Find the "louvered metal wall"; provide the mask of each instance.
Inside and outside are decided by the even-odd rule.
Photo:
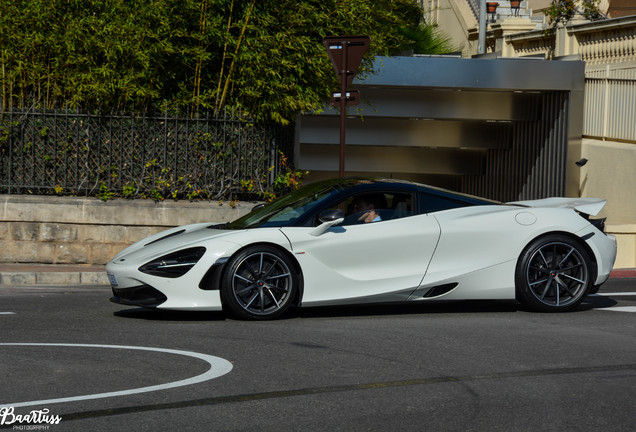
[[[636,68],[620,69],[607,66],[606,68],[586,71],[584,125],[584,135],[619,140],[636,141]]]
[[[408,57],[387,57],[376,59],[376,73],[353,83],[361,92],[361,103],[349,112],[346,140],[346,175],[374,175],[407,179],[503,201],[544,198],[551,196],[578,196],[580,184],[580,172],[574,163],[581,158],[585,75],[585,64],[579,61],[502,60]],[[301,116],[297,144],[298,168],[311,171],[311,180],[338,175],[334,171],[338,164],[339,113],[331,106],[319,114]]]
[[[462,191],[468,193],[504,201],[524,200],[566,195],[566,169],[568,134],[567,114],[568,92],[547,92],[542,94],[538,117],[535,121],[519,121],[512,124],[511,142],[509,148],[498,150],[487,150],[483,175],[479,176],[467,176],[462,179]]]

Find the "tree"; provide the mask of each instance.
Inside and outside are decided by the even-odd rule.
[[[549,31],[553,31],[559,25],[564,25],[573,18],[578,15],[587,20],[595,21],[607,18],[599,9],[600,0],[584,0],[580,1],[572,0],[552,0],[550,6],[544,10],[544,14],[548,19]]]
[[[362,34],[371,36],[372,42],[359,73],[367,72],[374,55],[387,55],[411,45],[419,36],[429,31],[429,27],[420,27],[421,11],[414,0],[49,0],[13,0],[0,2],[0,61],[1,97],[5,106],[15,100],[34,100],[40,103],[96,106],[105,109],[129,109],[144,110],[192,106],[219,112],[225,107],[239,107],[257,119],[268,119],[283,123],[291,121],[297,112],[319,108],[338,85],[322,43],[324,36]]]
[[[403,27],[398,30],[401,35],[406,39],[401,48],[406,51],[411,51],[415,54],[427,54],[436,55],[445,54],[457,50],[453,45],[450,37],[442,33],[436,25],[430,25],[423,23],[415,27]]]

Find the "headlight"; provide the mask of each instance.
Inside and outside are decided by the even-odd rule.
[[[139,267],[139,271],[155,276],[170,278],[177,278],[187,273],[199,260],[204,254],[206,250],[204,247],[196,247],[194,248],[186,249],[160,257]]]

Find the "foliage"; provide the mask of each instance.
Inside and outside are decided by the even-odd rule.
[[[263,174],[259,180],[252,179],[246,180],[241,180],[241,184],[244,190],[251,193],[256,192],[258,196],[267,201],[272,201],[278,197],[301,187],[302,183],[301,180],[310,172],[306,171],[295,170],[290,167],[288,159],[283,152],[279,151],[280,157],[280,166],[281,170],[274,176],[273,187],[269,189],[266,187],[268,174],[273,171],[275,167],[271,166],[266,174]]]
[[[5,107],[14,100],[35,99],[42,105],[98,106],[105,110],[153,110],[166,104],[172,108],[194,106],[219,112],[226,106],[241,107],[256,120],[263,119],[286,123],[292,121],[297,112],[319,108],[338,84],[321,41],[325,36],[341,34],[365,34],[371,36],[372,43],[361,71],[367,70],[373,55],[392,53],[409,42],[409,37],[395,29],[418,28],[422,12],[414,0],[248,0],[13,0],[0,2],[0,96]]]
[[[108,187],[104,181],[100,181],[96,197],[105,202],[116,197],[129,198],[142,198],[151,199],[157,202],[163,201],[167,198],[173,200],[186,199],[190,201],[209,200],[213,197],[218,198],[219,196],[215,191],[205,188],[198,188],[184,176],[175,179],[168,175],[168,170],[164,168],[159,175],[151,174],[144,179],[144,185],[137,185],[134,180],[127,180],[119,194]],[[266,201],[272,201],[285,194],[302,186],[302,179],[309,172],[296,170],[288,166],[286,156],[280,151],[281,160],[279,172],[275,175],[273,185],[267,185],[267,174],[275,170],[276,166],[270,166],[260,178],[238,179],[243,191],[242,196],[247,197],[257,197]],[[54,189],[55,193],[59,195],[64,194],[64,189],[57,184]],[[233,207],[238,200],[230,199],[229,204]],[[218,200],[219,205],[223,205],[223,199]],[[152,165],[157,161],[151,161],[146,165]]]
[[[457,50],[453,45],[450,37],[442,33],[436,25],[421,24],[416,27],[409,26],[401,27],[398,31],[406,40],[400,48],[405,51],[409,50],[416,54],[428,54],[437,55],[444,54]]]
[[[94,114],[63,110],[48,111],[31,107],[23,110],[14,109],[0,121],[0,193],[75,195],[95,196],[105,201],[116,197],[131,198],[194,200],[270,199],[295,187],[306,173],[294,170],[283,152],[293,150],[294,128],[269,122],[253,122],[241,117],[240,113],[218,119],[204,116],[147,115]]]
[[[543,11],[549,22],[549,30],[552,31],[559,25],[564,25],[578,15],[588,20],[593,21],[604,19],[605,15],[599,9],[600,0],[585,0],[581,1],[573,0],[552,0],[550,6]]]
[[[138,122],[136,118],[112,113],[180,112],[191,120],[208,110],[220,118],[225,111],[240,111],[256,124],[272,120],[283,125],[291,123],[299,111],[319,110],[339,84],[321,41],[329,35],[370,35],[372,43],[358,72],[360,77],[369,72],[373,57],[410,49],[418,53],[440,53],[439,34],[434,28],[421,25],[422,11],[414,0],[8,0],[0,2],[0,156],[0,175],[8,175],[21,193],[89,194],[106,200],[114,197],[164,199],[235,199],[237,190],[269,199],[299,186],[305,173],[292,168],[283,154],[262,150],[272,143],[266,132],[257,132],[258,151],[250,155],[231,124],[227,140],[198,131],[185,138],[182,131],[165,135],[171,142],[161,142],[165,124],[147,126],[142,135],[120,139],[124,134],[112,134],[108,125],[90,123],[102,113],[111,113],[110,125]],[[61,127],[45,124],[46,111],[58,106],[73,110],[87,106],[95,108],[90,114],[81,113],[67,122],[77,133],[60,133]],[[7,108],[16,106],[42,114],[26,126],[25,114],[10,121],[5,115]],[[147,149],[164,144],[164,157],[158,157]],[[42,178],[27,178],[31,172]],[[190,164],[180,165],[182,158]]]

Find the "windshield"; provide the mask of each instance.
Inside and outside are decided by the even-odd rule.
[[[232,229],[239,229],[263,227],[279,227],[292,225],[308,212],[320,205],[324,200],[328,199],[342,189],[339,184],[333,184],[318,183],[301,188],[291,193],[228,224],[223,228]]]

